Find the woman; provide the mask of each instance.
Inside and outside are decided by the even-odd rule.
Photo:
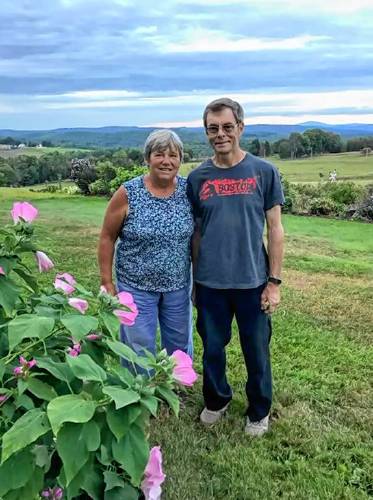
[[[116,282],[118,290],[132,293],[139,313],[133,326],[121,325],[121,340],[139,354],[145,348],[154,354],[156,347],[156,332],[159,321],[162,348],[166,348],[168,355],[179,349],[192,355],[192,332],[190,290],[190,242],[193,231],[193,220],[191,208],[186,195],[186,179],[177,176],[183,155],[183,145],[177,134],[169,130],[159,130],[151,133],[144,144],[144,156],[149,168],[149,173],[124,183],[113,195],[106,212],[99,242],[99,263],[102,285],[112,294],[117,293],[112,278],[112,265],[115,245],[118,239],[115,257]]]

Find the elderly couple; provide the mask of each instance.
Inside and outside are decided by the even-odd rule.
[[[278,172],[273,165],[240,149],[240,138],[244,129],[244,113],[240,104],[228,98],[221,98],[207,105],[203,117],[206,134],[214,154],[190,173],[187,179],[177,176],[183,155],[183,146],[178,136],[170,130],[159,130],[150,134],[145,143],[144,154],[149,170],[147,174],[124,183],[113,196],[107,208],[99,244],[99,261],[102,285],[111,293],[126,291],[132,294],[139,310],[135,325],[121,327],[122,340],[139,354],[143,348],[155,352],[157,327],[159,322],[162,346],[170,354],[178,348],[192,355],[192,319],[190,270],[191,252],[193,264],[193,295],[198,314],[196,326],[203,343],[203,391],[205,407],[200,415],[201,422],[207,425],[217,422],[227,409],[233,394],[227,380],[225,348],[231,339],[231,326],[234,315],[237,321],[241,346],[247,371],[246,391],[248,402],[245,433],[258,437],[267,431],[272,397],[272,382],[269,346],[271,334],[271,315],[280,303],[281,268],[283,255],[283,230],[281,222],[281,206],[284,200]],[[112,266],[116,242],[115,264],[116,288],[113,283]],[[264,224],[267,228],[267,249],[263,242]]]

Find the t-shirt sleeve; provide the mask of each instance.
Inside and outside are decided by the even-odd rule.
[[[276,167],[272,166],[267,176],[265,185],[264,200],[264,210],[266,211],[277,205],[283,205],[285,201],[283,190],[281,182],[280,175]]]
[[[193,215],[195,220],[199,219],[200,217],[198,198],[197,194],[195,191],[195,183],[193,183],[189,176],[187,179],[187,196],[192,206]]]

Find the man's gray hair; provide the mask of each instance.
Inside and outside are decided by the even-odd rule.
[[[168,129],[160,129],[152,132],[147,138],[144,145],[144,157],[146,161],[149,161],[151,153],[154,151],[163,151],[169,148],[178,151],[180,156],[181,161],[183,158],[183,144],[181,140],[177,134],[173,131]]]
[[[231,109],[235,118],[238,123],[244,123],[244,111],[241,105],[237,102],[229,98],[219,98],[209,103],[206,107],[203,114],[203,121],[205,128],[207,124],[207,114],[210,112],[220,112],[222,109],[227,108]]]

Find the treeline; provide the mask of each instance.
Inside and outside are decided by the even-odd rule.
[[[321,129],[310,129],[301,134],[302,133],[291,133],[288,139],[282,139],[277,141],[272,144],[272,153],[278,154],[281,159],[292,159],[328,153],[340,153],[343,149],[343,143],[341,138],[339,135],[332,132],[327,132]]]
[[[356,138],[353,138],[348,140],[346,144],[346,151],[360,151],[366,148],[369,148],[373,150],[373,137],[360,137]]]
[[[39,157],[31,155],[21,155],[9,158],[4,158],[0,157],[0,186],[25,186],[59,180],[68,178],[70,173],[70,160],[77,154],[72,152],[53,152]]]
[[[44,147],[53,147],[53,146],[52,142],[48,140],[44,140],[40,142],[38,142],[30,140],[24,140],[16,139],[12,137],[7,137],[1,138],[0,136],[0,144],[5,145],[9,145],[14,147],[18,147],[21,143],[28,147],[34,147],[40,144]]]
[[[373,137],[363,137],[348,139],[345,143],[342,139],[340,135],[320,129],[311,129],[301,133],[291,133],[287,139],[281,139],[270,144],[266,141],[260,144],[259,153],[260,156],[268,156],[268,150],[270,154],[278,154],[281,159],[293,159],[329,153],[336,153],[362,151],[367,148],[373,149]],[[253,154],[257,154],[255,151]]]
[[[91,183],[102,177],[105,180],[111,180],[116,177],[118,169],[131,170],[135,167],[143,164],[143,155],[141,149],[131,148],[127,150],[105,150],[83,151],[57,151],[42,155],[38,157],[33,155],[23,155],[7,158],[0,157],[0,186],[28,186],[67,179],[71,179],[71,166],[73,158],[86,159],[89,163],[93,171]]]

